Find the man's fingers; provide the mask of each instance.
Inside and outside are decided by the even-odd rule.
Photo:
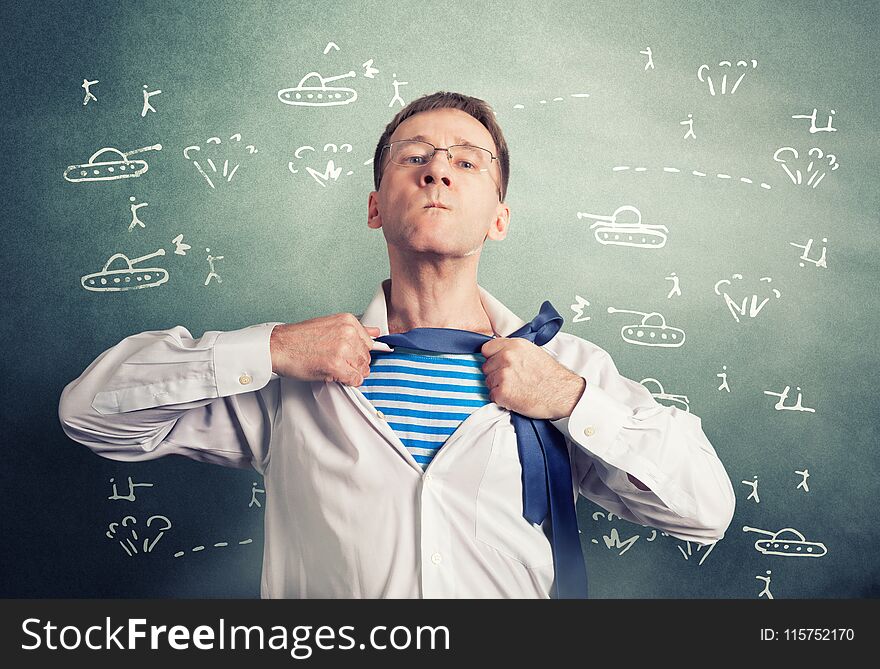
[[[347,364],[347,368],[343,381],[346,385],[354,386],[358,386],[362,385],[364,378],[360,369],[356,366],[349,362]]]
[[[380,336],[380,329],[377,327],[368,326],[364,327],[362,326],[361,331],[364,343],[368,350],[377,350],[390,352],[394,350],[383,342],[377,342],[372,338]]]
[[[368,350],[374,350],[391,352],[395,350],[383,342],[376,341],[372,338],[380,336],[380,328],[369,326],[364,328],[368,335],[368,343],[367,341]]]

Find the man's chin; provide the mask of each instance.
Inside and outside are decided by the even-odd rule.
[[[425,242],[419,243],[411,239],[409,243],[398,247],[402,253],[415,257],[422,257],[426,259],[438,259],[445,258],[449,259],[469,257],[479,253],[482,247],[482,244],[470,247],[463,246],[462,244],[451,245],[448,243],[435,243]]]

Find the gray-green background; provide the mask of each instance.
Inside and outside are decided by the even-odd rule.
[[[876,329],[878,263],[877,2],[791,2],[413,3],[399,2],[151,2],[4,4],[2,87],[3,437],[4,562],[0,595],[22,597],[259,597],[262,510],[249,504],[257,474],[174,459],[127,465],[102,459],[63,436],[56,417],[59,391],[101,352],[133,332],[184,325],[195,335],[273,320],[295,321],[339,311],[360,312],[388,271],[383,238],[365,225],[375,143],[400,104],[391,105],[396,77],[404,102],[441,89],[482,97],[494,106],[511,149],[510,236],[484,249],[479,282],[526,319],[548,298],[566,318],[565,330],[606,348],[625,377],[659,379],[668,394],[686,395],[734,483],[738,509],[729,530],[711,552],[614,517],[582,498],[579,511],[592,597],[758,598],[768,569],[774,598],[851,598],[878,596]],[[162,248],[166,255],[147,262],[170,273],[165,285],[123,292],[86,292],[79,278],[100,270],[114,253],[142,257]],[[610,215],[623,204],[638,207],[644,224],[667,226],[667,243],[658,250],[599,243],[580,212]],[[105,146],[126,151],[158,143],[164,148],[132,157],[148,161],[149,171],[132,179],[70,184],[61,174]],[[327,78],[351,71],[355,76],[332,83],[357,90],[356,102],[329,108],[282,105],[276,94],[315,71]],[[164,513],[174,524],[152,553],[129,556],[104,531],[128,513],[142,519]],[[620,329],[641,317],[607,312],[609,307],[659,314],[688,335],[681,348],[638,346],[623,341]],[[783,146],[798,149],[802,171],[812,146],[835,155],[839,164],[816,188],[792,183],[772,154]],[[746,526],[776,532],[791,527],[828,548],[821,559],[761,554]],[[232,181],[211,188],[182,151],[192,144],[240,166]],[[737,303],[753,294],[770,299],[757,316],[735,318],[713,286],[725,278]],[[721,60],[756,62],[734,94],[720,95]],[[815,413],[774,410],[775,396],[788,384]],[[155,485],[137,489],[137,501],[109,500],[112,476],[126,494],[128,477]],[[822,128],[833,108],[833,132],[809,133],[809,121],[790,117],[814,110]],[[305,168],[323,172],[330,158],[343,171],[322,186]],[[827,248],[826,268],[799,259],[809,238],[814,261]],[[163,91],[149,100],[156,110],[142,117],[143,87]],[[710,65],[716,96],[696,76],[702,64]],[[135,197],[144,226],[130,229],[130,197]],[[209,247],[222,283],[207,279]],[[82,79],[99,80],[85,106]],[[192,247],[183,256],[173,253],[178,234]],[[590,302],[576,323],[576,295]],[[675,272],[682,294],[668,297]],[[747,495],[756,476],[760,503]],[[731,392],[717,389],[724,369]],[[689,113],[696,138],[684,138]],[[809,492],[797,487],[807,468]]]

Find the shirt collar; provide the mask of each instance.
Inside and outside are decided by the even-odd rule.
[[[477,285],[482,305],[496,334],[505,337],[523,326],[525,322],[517,316],[481,286]],[[380,336],[388,335],[387,306],[384,287],[391,282],[389,278],[381,282],[372,299],[360,319],[361,324],[366,327],[377,327],[380,331]]]

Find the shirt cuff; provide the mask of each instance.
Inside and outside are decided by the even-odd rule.
[[[633,451],[622,434],[632,414],[631,409],[625,404],[616,400],[597,385],[588,382],[584,392],[569,417],[552,421],[555,426],[584,451],[597,457],[609,466],[618,470],[614,478],[616,489],[626,491],[627,495],[655,496],[677,514],[684,517],[693,517],[696,512],[694,499],[660,471],[654,462]],[[650,490],[642,490],[628,479],[628,472],[648,486]]]
[[[244,392],[249,392],[261,389],[271,380],[279,376],[272,372],[270,345],[270,338],[272,331],[281,322],[271,322],[248,327],[238,330],[223,332],[218,335],[213,346],[213,361],[218,397],[225,397]]]
[[[570,416],[551,421],[554,426],[573,441],[602,458],[613,452],[617,437],[631,413],[626,405],[613,399],[597,385],[587,381],[584,391],[575,406]]]

